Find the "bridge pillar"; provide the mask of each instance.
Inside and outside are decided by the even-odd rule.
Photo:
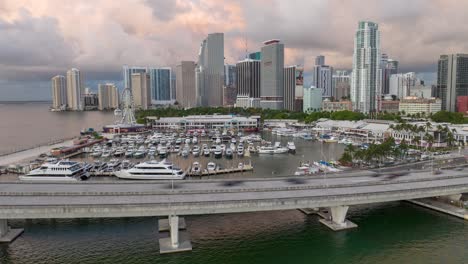
[[[159,239],[160,251],[161,254],[166,253],[172,253],[184,251],[191,251],[192,247],[188,233],[183,231],[179,231],[179,217],[175,215],[171,215],[168,217],[169,229],[169,237],[161,238]]]
[[[333,206],[335,207],[330,207],[331,217],[329,218],[325,218],[320,220],[320,222],[328,227],[333,230],[336,231],[354,228],[358,227],[357,226],[356,224],[346,219],[346,215],[349,208],[349,206]]]
[[[11,229],[8,225],[7,219],[0,219],[0,242],[11,242],[17,238],[17,237],[23,233],[24,229]]]

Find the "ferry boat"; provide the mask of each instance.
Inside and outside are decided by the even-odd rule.
[[[28,174],[19,176],[19,180],[32,181],[72,181],[85,180],[89,178],[88,166],[85,164],[72,161],[62,160],[54,163],[52,162],[45,163],[38,168],[31,171]]]
[[[181,180],[185,178],[186,174],[183,170],[177,167],[172,163],[165,160],[158,162],[160,161],[151,160],[136,165],[132,168],[127,170],[123,170],[115,172],[115,175],[119,178],[123,179],[146,180]]]

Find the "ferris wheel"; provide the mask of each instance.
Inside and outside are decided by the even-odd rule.
[[[126,88],[122,91],[121,95],[121,99],[120,108],[123,110],[120,110],[120,115],[122,115],[121,122],[121,124],[125,124],[132,125],[136,123],[136,120],[134,114],[134,103],[132,93],[130,89]],[[117,115],[117,112],[114,113]]]

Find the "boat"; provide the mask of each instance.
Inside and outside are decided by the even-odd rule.
[[[200,154],[200,150],[199,146],[194,146],[192,150],[192,153],[194,157],[198,157]]]
[[[123,160],[121,163],[120,168],[124,170],[129,169],[131,168],[133,164],[128,160]]]
[[[300,166],[297,169],[294,174],[294,175],[299,176],[304,175],[308,175],[315,174],[319,172],[319,168],[318,167],[313,165],[311,167],[310,163],[306,162],[301,162]]]
[[[198,139],[195,135],[192,140],[193,145],[194,144],[197,144],[198,143]]]
[[[238,148],[237,153],[238,156],[240,157],[244,155],[244,149],[242,148]]]
[[[231,148],[227,148],[225,152],[225,156],[228,158],[232,158],[233,154],[233,150]]]
[[[166,147],[161,147],[159,151],[159,154],[160,158],[166,158],[167,156],[167,154],[168,152]]]
[[[335,137],[329,137],[331,138],[327,138],[323,140],[325,143],[337,143],[338,141],[339,140]]]
[[[237,142],[236,138],[234,137],[231,138],[231,143],[234,144],[238,143]]]
[[[247,149],[250,154],[256,153],[257,152],[253,144],[249,144],[248,148]]]
[[[146,154],[146,152],[144,146],[141,146],[134,154],[134,158],[143,158]]]
[[[102,152],[100,148],[99,149],[95,149],[92,153],[91,156],[95,158],[97,158],[101,156],[102,154]]]
[[[244,165],[242,162],[238,164],[238,169],[243,170],[244,169]]]
[[[93,163],[89,171],[92,172],[102,172],[106,170],[108,165],[107,164],[106,162],[97,161]]]
[[[212,162],[210,162],[207,164],[207,168],[208,172],[213,172],[217,170],[217,167],[216,163]]]
[[[136,165],[132,168],[127,170],[123,170],[115,172],[115,175],[119,178],[123,179],[146,180],[181,180],[185,178],[186,174],[183,170],[177,167],[172,163],[165,160],[159,161],[151,160]]]
[[[30,181],[73,181],[84,180],[88,179],[90,175],[87,169],[89,168],[86,163],[81,163],[73,161],[61,160],[54,163],[52,162],[43,164],[38,168],[31,171],[28,174],[19,176],[19,180]]]
[[[111,151],[108,149],[104,149],[102,153],[102,158],[107,158],[111,156]]]
[[[222,151],[220,146],[217,146],[215,150],[214,149],[214,154],[215,158],[221,158],[222,156]]]
[[[275,144],[275,146],[270,145],[258,147],[256,151],[260,154],[281,154],[286,153],[289,151],[288,148],[279,146],[280,145]]]
[[[191,172],[195,174],[200,174],[201,172],[201,167],[199,162],[194,162],[192,165]]]
[[[299,137],[305,140],[309,140],[307,141],[312,140],[315,138],[312,136],[312,135],[308,134],[304,134]]]
[[[120,157],[124,155],[125,153],[125,149],[123,147],[120,147],[116,148],[116,149],[114,153],[115,158],[116,157]]]
[[[205,149],[203,150],[203,154],[205,157],[209,157],[210,155],[210,150],[209,149]]]
[[[125,157],[128,158],[133,157],[134,151],[134,149],[130,147],[129,147],[125,153]]]
[[[182,150],[181,155],[183,157],[188,157],[189,153],[189,148],[186,147]]]
[[[294,143],[295,142],[289,142],[287,143],[287,147],[289,151],[289,152],[294,153],[296,152],[296,147]]]

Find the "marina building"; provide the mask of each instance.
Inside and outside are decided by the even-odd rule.
[[[457,111],[456,106],[456,98],[459,96],[468,96],[468,54],[450,54],[448,55],[441,55],[438,61],[437,84],[437,90],[436,94],[439,95],[442,101],[442,110],[453,112]]]
[[[379,111],[379,104],[381,88],[381,70],[380,65],[381,61],[380,40],[380,31],[377,23],[366,21],[360,21],[358,25],[358,29],[355,34],[354,41],[353,66],[353,71],[351,81],[351,99],[354,109],[366,113]]]
[[[136,108],[144,109],[145,110],[150,108],[151,104],[150,78],[149,74],[145,73],[133,73],[131,77],[132,89],[131,89],[133,97],[134,104]]]
[[[82,80],[82,76],[79,70],[75,68],[73,68],[67,71],[67,106],[69,110],[78,111],[82,111],[84,108],[84,101],[83,97],[84,93],[84,86]]]
[[[259,124],[259,117],[245,117],[230,115],[191,115],[193,116],[177,117],[148,117],[152,124],[153,129],[170,130],[208,129],[222,129],[226,128],[250,131],[254,131],[258,130]]]
[[[275,39],[273,40],[265,41],[264,45],[261,49],[261,89],[260,93],[261,103],[261,107],[265,109],[284,109],[284,90],[283,86],[284,82],[284,44],[280,43],[280,40]]]
[[[435,113],[441,111],[442,103],[440,99],[434,98],[427,98],[407,97],[403,98],[405,99],[400,100],[399,107],[399,111],[402,112],[404,111],[407,114],[413,114],[422,113],[426,115],[428,115],[431,113]]]
[[[224,67],[224,33],[211,33],[201,42],[195,76],[196,80],[197,100],[199,106],[222,106],[223,102]]]
[[[186,108],[191,108],[197,106],[197,100],[195,72],[196,65],[194,61],[181,61],[181,63],[176,66],[176,100],[181,107]]]
[[[99,104],[98,109],[101,110],[106,110],[115,109],[119,108],[119,95],[117,87],[112,83],[108,83],[106,84],[99,84],[98,87],[98,92]]]
[[[321,111],[322,105],[322,90],[319,88],[313,87],[308,88],[304,88],[303,107],[303,111],[307,113],[308,112],[314,112]]]
[[[65,76],[60,75],[56,75],[58,76],[54,76],[51,80],[52,96],[52,109],[59,110],[64,110],[66,109],[67,101],[67,93],[66,80]]]

